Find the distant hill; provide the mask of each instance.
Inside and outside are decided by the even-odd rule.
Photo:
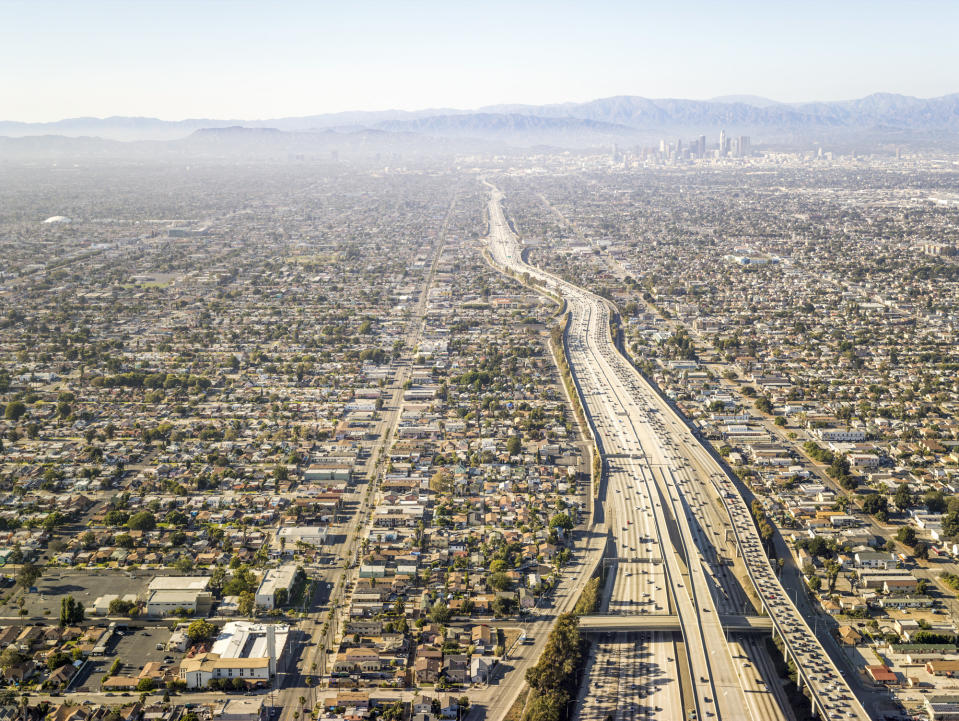
[[[477,113],[424,117],[412,120],[394,120],[377,123],[377,128],[393,132],[410,132],[434,136],[496,140],[519,146],[542,145],[571,146],[592,145],[635,138],[634,130],[626,126],[597,120],[563,117],[544,117],[533,114],[481,112]]]
[[[740,103],[761,108],[769,107],[784,104],[777,101],[759,96],[751,95],[726,95],[724,96],[718,96],[710,99],[709,102],[718,103]]]
[[[475,110],[431,109],[416,111],[360,111],[255,121],[208,119],[172,121],[136,117],[76,118],[49,123],[0,122],[0,137],[49,137],[33,147],[53,149],[59,142],[49,136],[97,138],[107,141],[190,141],[171,149],[181,153],[185,147],[237,146],[249,143],[256,147],[317,148],[397,145],[402,148],[425,147],[477,149],[491,145],[520,147],[549,146],[570,148],[593,147],[612,143],[635,144],[654,142],[663,137],[688,139],[704,133],[712,141],[722,128],[730,135],[749,134],[756,143],[801,143],[831,141],[905,142],[909,141],[959,143],[959,94],[927,99],[878,92],[858,100],[786,104],[750,95],[723,96],[709,100],[651,99],[635,96],[618,96],[577,103],[489,106]],[[117,149],[86,141],[70,147],[113,152]],[[29,144],[3,142],[0,150],[26,152]],[[243,130],[263,130],[267,134],[239,133]]]

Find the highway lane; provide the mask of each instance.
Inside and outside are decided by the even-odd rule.
[[[595,416],[600,416],[612,432],[605,434],[604,452],[625,457],[610,467],[609,487],[618,497],[634,478],[642,481],[632,487],[653,503],[645,514],[653,520],[655,532],[652,536],[664,561],[665,585],[673,606],[669,611],[679,616],[695,696],[683,703],[687,714],[695,712],[702,717],[747,718],[746,706],[732,662],[710,591],[704,582],[700,560],[692,540],[684,509],[680,507],[674,484],[663,461],[664,454],[639,421],[645,415],[631,393],[625,392],[620,381],[626,371],[610,348],[608,333],[608,311],[605,304],[584,304],[577,333],[570,333],[569,348],[571,362],[577,367],[589,367],[588,376],[598,381],[601,395],[590,411]],[[626,518],[626,525],[610,522],[628,538],[636,538],[633,518]],[[594,313],[599,316],[599,322],[594,322]],[[672,519],[675,531],[669,531]]]
[[[730,668],[732,664],[709,590],[702,584],[698,560],[687,566],[690,532],[674,509],[672,517],[679,525],[679,534],[671,534],[663,502],[669,495],[643,455],[643,442],[632,419],[642,414],[631,395],[625,392],[620,378],[627,372],[621,357],[612,353],[608,333],[609,310],[603,302],[573,287],[558,287],[568,303],[573,325],[568,342],[570,361],[605,453],[623,456],[623,463],[610,465],[608,487],[621,499],[612,505],[610,523],[621,547],[642,549],[642,556],[658,561],[663,577],[661,585],[652,585],[649,592],[653,610],[674,612],[680,619],[688,669],[684,670],[693,693],[683,701],[684,715],[738,719],[748,718],[737,677],[726,677],[719,667]],[[491,252],[494,258],[507,265],[518,254],[497,199],[490,204]],[[622,599],[621,586],[632,587],[631,577],[617,571],[612,598]],[[632,487],[637,506],[624,506],[621,494]],[[624,694],[617,694],[617,713],[623,713]],[[635,523],[640,506],[648,523]],[[676,719],[675,708],[663,713]],[[677,554],[674,542],[683,548]]]
[[[652,598],[674,604],[683,624],[683,638],[687,646],[694,699],[683,699],[686,710],[696,710],[701,718],[715,714],[723,718],[767,717],[765,712],[747,709],[744,692],[756,690],[743,671],[746,658],[735,658],[718,620],[716,603],[734,605],[743,599],[725,589],[736,586],[709,564],[717,558],[713,540],[720,531],[713,526],[717,513],[705,511],[703,492],[711,488],[720,499],[726,517],[718,519],[731,532],[744,557],[745,567],[791,656],[797,660],[817,706],[827,718],[865,719],[869,718],[782,589],[764,553],[756,529],[737,488],[670,407],[613,347],[608,330],[609,310],[604,300],[523,262],[518,242],[503,218],[500,192],[493,187],[489,209],[490,230],[489,249],[494,261],[517,275],[526,274],[547,291],[565,298],[572,319],[568,339],[570,361],[584,405],[610,464],[607,501],[610,508],[610,525],[622,547],[634,548],[637,536],[630,510],[614,500],[632,483],[642,501],[637,505],[654,504],[644,511],[653,522],[657,542],[641,546],[652,555],[660,548],[666,581]],[[624,598],[614,587],[614,602]]]

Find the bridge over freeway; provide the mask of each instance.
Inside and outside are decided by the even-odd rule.
[[[593,614],[580,617],[579,624],[580,631],[587,634],[625,632],[654,631],[680,631],[681,625],[677,614],[628,614]],[[719,620],[726,632],[747,633],[771,633],[773,629],[772,620],[767,616],[745,615],[720,615]]]

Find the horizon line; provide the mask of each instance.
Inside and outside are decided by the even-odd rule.
[[[412,109],[394,108],[337,110],[304,114],[274,115],[270,117],[253,118],[217,117],[212,115],[170,119],[152,115],[131,115],[113,114],[100,116],[96,115],[78,115],[63,117],[52,120],[30,120],[0,119],[0,123],[12,123],[24,125],[48,125],[72,121],[85,120],[105,121],[114,119],[137,120],[150,120],[168,123],[183,123],[199,121],[233,122],[244,123],[297,119],[358,113],[404,113],[441,112],[473,113],[504,106],[549,107],[568,105],[579,105],[618,98],[640,98],[652,101],[682,100],[692,102],[720,102],[752,105],[746,101],[723,100],[730,98],[753,98],[775,104],[790,107],[821,103],[838,103],[851,102],[875,96],[892,96],[918,100],[937,100],[959,95],[959,91],[940,95],[924,97],[880,90],[857,97],[832,100],[781,101],[765,96],[749,93],[728,93],[707,98],[663,97],[656,98],[633,94],[619,94],[593,98],[580,101],[570,100],[542,103],[516,102],[500,102],[471,107],[424,107]]]

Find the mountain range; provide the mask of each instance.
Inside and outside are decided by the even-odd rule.
[[[407,148],[437,142],[448,150],[500,146],[527,147],[541,145],[571,148],[592,147],[611,143],[634,144],[656,142],[660,137],[688,139],[705,133],[711,141],[723,128],[729,135],[750,134],[754,143],[780,144],[860,140],[873,142],[956,141],[959,136],[959,93],[928,99],[879,92],[857,100],[787,104],[749,95],[717,97],[709,100],[651,99],[635,96],[618,96],[585,102],[542,105],[495,105],[472,110],[446,109],[362,111],[250,121],[234,119],[194,119],[171,121],[139,117],[75,118],[46,123],[0,121],[0,153],[72,146],[64,138],[84,139],[76,148],[94,152],[117,148],[107,141],[149,145],[125,150],[132,153],[160,150],[156,143],[169,144],[161,150],[170,152],[238,140],[289,150],[346,145],[388,146],[393,143]],[[280,133],[268,137],[247,131],[257,129]]]

